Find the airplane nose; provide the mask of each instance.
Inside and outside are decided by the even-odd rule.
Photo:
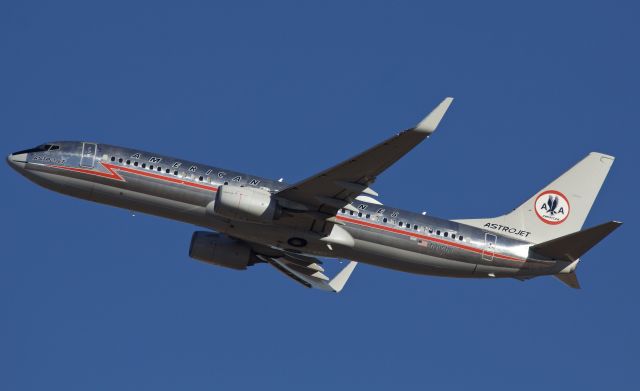
[[[27,155],[26,153],[23,153],[19,154],[11,154],[7,156],[8,165],[17,170],[22,169],[25,167],[27,159]]]

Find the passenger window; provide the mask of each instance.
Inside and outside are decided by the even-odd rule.
[[[370,214],[366,214],[365,218],[366,217],[368,220],[370,218]]]
[[[150,170],[153,170],[154,168],[153,164],[152,166],[151,164],[149,167]]]
[[[354,212],[352,211],[350,211],[350,215],[353,216],[354,214]]]
[[[385,216],[383,219],[384,224],[385,222],[386,224],[388,220]]]
[[[226,181],[225,180],[224,185],[228,185],[228,181]]]
[[[436,233],[438,235],[442,234],[441,233],[440,230],[437,230]]]
[[[401,227],[403,226],[403,222],[401,220],[399,223],[400,228]]]
[[[118,160],[119,163],[122,163],[123,161],[122,157],[121,159],[120,157]]]
[[[162,169],[159,165],[157,168],[158,173],[159,172],[163,171],[162,170]]]
[[[429,228],[428,231],[430,234],[433,234],[433,229]]]
[[[343,215],[345,213],[345,209],[341,209],[340,211]]]
[[[134,163],[134,166],[138,167],[136,166],[138,166],[138,162],[136,160]]]
[[[444,237],[448,237],[448,232],[444,232]]]
[[[459,240],[462,241],[463,241],[463,236],[459,236]]]
[[[203,181],[204,177],[203,179],[203,176],[200,176],[199,179],[199,181]]]
[[[176,176],[178,175],[178,171],[176,169],[173,174]]]
[[[126,163],[128,165],[130,165],[131,161],[130,163],[130,160],[127,160]]]
[[[362,212],[358,213],[358,217],[362,217],[362,213],[360,213]]]
[[[456,239],[456,235],[454,234],[451,235],[452,239]]]
[[[142,163],[141,167],[144,168],[146,168],[146,163]]]
[[[418,229],[418,225],[414,225],[413,229],[417,231]]]
[[[111,158],[112,163],[113,162],[114,162],[116,158],[113,156]]]
[[[170,169],[167,168],[165,171],[166,174],[170,174]]]

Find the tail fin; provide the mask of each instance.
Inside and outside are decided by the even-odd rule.
[[[566,172],[541,190],[523,204],[508,214],[492,218],[455,220],[460,223],[478,227],[491,231],[497,231],[501,234],[535,243],[545,242],[580,230],[613,163],[614,157],[600,153],[592,152]]]

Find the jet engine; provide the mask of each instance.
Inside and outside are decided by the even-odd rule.
[[[243,270],[257,261],[249,246],[241,242],[228,237],[224,235],[203,231],[195,231],[192,237],[189,252],[190,257],[204,262],[216,265],[239,270]]]
[[[234,220],[242,220],[258,222],[262,221],[264,222],[271,221],[278,218],[281,213],[281,209],[277,206],[277,201],[273,199],[268,191],[256,188],[223,185],[218,188],[215,200],[213,206],[213,214]]]

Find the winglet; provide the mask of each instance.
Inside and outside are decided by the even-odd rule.
[[[580,289],[580,284],[574,271],[570,273],[566,274],[557,274],[553,276],[566,285],[574,289]]]
[[[342,290],[353,271],[357,265],[357,262],[351,260],[348,265],[344,268],[330,281],[328,285],[332,288],[334,292],[338,293]]]
[[[428,115],[419,123],[414,127],[414,130],[425,133],[430,134],[434,132],[453,100],[453,97],[447,97]]]
[[[315,288],[325,291],[338,293],[343,289],[347,281],[358,263],[352,260],[331,280],[321,272],[324,270],[319,270],[318,265],[319,261],[314,258],[308,258],[315,262],[305,266],[304,264],[305,260],[295,259],[290,256],[278,257],[269,257],[257,254],[257,257],[261,260],[268,263],[287,276],[291,278],[295,281],[309,288]]]

